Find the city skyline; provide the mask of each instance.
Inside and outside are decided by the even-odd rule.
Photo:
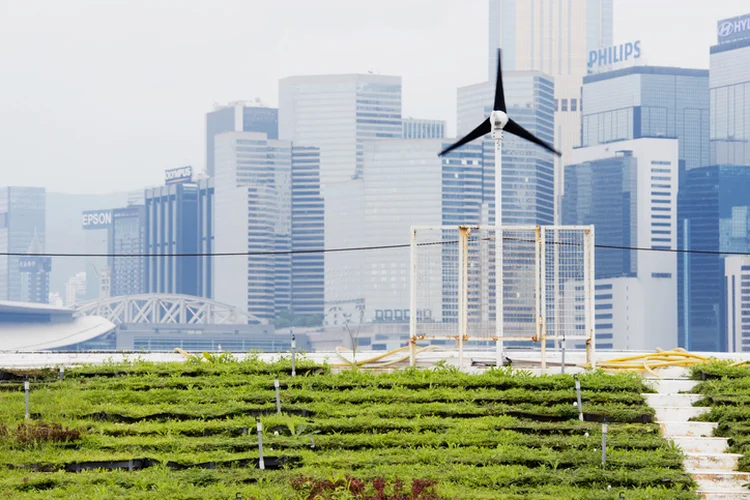
[[[248,47],[261,40],[243,41],[241,49],[231,44],[248,30],[218,29],[226,24],[236,27],[244,8],[240,2],[227,2],[224,9],[204,10],[196,4],[182,3],[174,10],[165,5],[149,10],[150,16],[136,15],[147,7],[127,9],[66,2],[63,12],[55,5],[0,3],[5,18],[14,21],[0,32],[0,41],[16,50],[0,55],[0,63],[16,70],[0,100],[0,113],[9,118],[0,122],[0,132],[11,139],[0,154],[0,162],[16,166],[5,174],[5,185],[43,185],[52,192],[106,193],[115,185],[127,190],[159,185],[163,169],[190,164],[202,170],[205,159],[205,124],[200,118],[217,102],[259,98],[265,105],[277,106],[277,80],[292,75],[360,72],[402,76],[404,116],[447,121],[446,137],[455,136],[455,89],[482,81],[486,78],[487,0],[458,4],[420,1],[384,2],[381,14],[364,18],[360,8],[330,0],[313,13],[308,7],[259,9],[272,31],[260,30],[251,37],[267,36],[268,52],[248,54]],[[715,43],[716,20],[745,13],[744,2],[734,1],[707,6],[697,2],[679,2],[680,11],[672,10],[677,2],[668,0],[656,7],[641,0],[614,0],[614,43],[641,39],[644,50],[643,63],[691,68],[708,68],[709,47]],[[302,21],[325,12],[332,15],[312,28]],[[212,77],[196,77],[195,63],[213,70]],[[162,33],[160,19],[169,13],[171,22]],[[647,6],[654,15],[645,19],[637,11]],[[206,39],[199,23],[217,36]],[[220,44],[222,51],[211,51],[212,44]],[[342,37],[352,41],[337,48]],[[147,50],[149,42],[163,50]],[[446,30],[461,36],[442,36]],[[365,27],[355,31],[357,19]],[[78,26],[78,17],[89,22]],[[113,25],[122,15],[125,22]],[[434,16],[423,15],[427,8]]]

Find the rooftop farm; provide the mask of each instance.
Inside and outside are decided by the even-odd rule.
[[[108,364],[67,370],[60,382],[57,370],[0,373],[0,498],[27,499],[205,499],[597,499],[696,499],[695,485],[683,468],[681,451],[663,440],[641,393],[650,391],[638,375],[591,373],[580,375],[583,422],[580,418],[573,375],[537,376],[504,368],[469,375],[445,365],[429,370],[407,369],[382,375],[352,368],[333,374],[330,368],[303,361],[297,364],[297,377],[291,377],[289,359],[267,364],[252,356],[242,362],[225,357],[193,362]],[[25,418],[23,380],[30,380],[29,419]],[[602,464],[602,423],[607,420],[606,462]],[[260,421],[264,469],[260,468],[258,424]],[[279,414],[274,380],[279,377]]]
[[[715,437],[730,437],[728,453],[737,453],[745,455],[739,460],[739,471],[750,472],[750,405],[750,366],[743,363],[734,363],[727,361],[714,360],[692,367],[691,372],[692,379],[702,380],[691,392],[703,395],[694,405],[711,407],[710,411],[694,419],[709,422],[718,422],[718,426],[714,433]]]

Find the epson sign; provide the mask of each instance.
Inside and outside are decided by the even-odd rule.
[[[111,226],[112,222],[112,212],[108,210],[104,211],[93,211],[83,212],[82,217],[82,225],[84,229],[102,229]]]
[[[750,38],[750,14],[745,15],[718,21],[717,30],[719,44],[731,41],[746,38]]]
[[[184,167],[178,168],[165,171],[165,180],[166,184],[178,183],[182,182],[191,181],[192,177],[193,171],[191,166],[186,166]]]
[[[604,67],[608,67],[618,63],[639,59],[641,55],[640,41],[636,41],[589,51],[587,64],[589,71],[595,71]]]

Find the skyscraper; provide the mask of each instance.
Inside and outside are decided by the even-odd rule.
[[[572,148],[579,145],[580,131],[580,95],[582,79],[588,72],[587,55],[589,50],[610,46],[613,42],[613,0],[489,0],[489,26],[488,77],[492,82],[495,78],[498,48],[503,49],[503,71],[539,71],[554,77],[555,117],[554,144],[563,154],[562,158],[556,160],[557,172],[555,183],[556,196],[562,193],[562,166],[570,163]]]
[[[213,249],[213,214],[214,192],[212,179],[193,181],[188,175],[183,178],[160,187],[150,188],[145,191],[146,216],[145,221],[146,249],[148,254],[169,256],[150,257],[145,260],[146,292],[151,293],[183,294],[202,297],[212,297],[212,269],[213,259],[205,254],[210,254]],[[173,254],[192,254],[192,256],[177,257]]]
[[[619,140],[636,139],[642,137],[666,137],[678,139],[680,159],[683,168],[688,170],[707,165],[709,160],[709,74],[706,70],[645,66],[638,66],[585,76],[583,81],[582,98],[586,105],[582,113],[581,146],[585,147]]]
[[[45,189],[36,187],[6,187],[0,189],[0,252],[24,254],[28,252],[36,235],[38,246],[44,249],[46,231],[45,218]],[[21,275],[20,256],[0,255],[0,300],[24,301],[24,296]]]
[[[676,214],[679,173],[677,140],[662,138],[642,138],[608,143],[574,150],[573,157],[576,163],[566,166],[566,185],[562,205],[562,220],[565,225],[595,225],[596,244],[615,248],[597,248],[595,258],[595,320],[597,347],[634,350],[677,345],[677,254],[668,251],[676,248],[677,240]],[[632,247],[651,248],[655,252],[635,252]]]
[[[483,144],[479,142],[469,144],[442,157],[437,154],[455,141],[451,139],[422,139],[418,140],[389,140],[370,143],[365,146],[364,204],[365,208],[364,224],[366,237],[364,245],[397,245],[407,240],[412,225],[424,225],[438,227],[442,225],[479,224],[488,204],[483,187],[484,182],[494,183],[492,176],[488,182],[485,176],[483,157]],[[410,259],[409,248],[396,248],[382,251],[364,253],[359,257],[364,264],[363,302],[365,306],[365,321],[386,322],[406,322],[409,317],[409,305]],[[452,300],[445,300],[443,282],[447,267],[457,266],[457,245],[446,245],[420,249],[423,258],[433,251],[433,263],[439,266],[430,277],[431,283],[424,287],[437,292],[428,310],[422,312],[437,320],[457,317],[457,303]]]
[[[316,147],[320,152],[320,179],[322,195],[325,201],[325,248],[357,247],[364,239],[363,167],[364,147],[368,141],[402,138],[401,93],[401,78],[393,76],[348,74],[344,75],[296,76],[283,79],[279,81],[279,138],[293,141],[295,146]],[[325,302],[333,304],[357,304],[361,302],[362,260],[352,252],[325,255]]]
[[[684,316],[684,333],[680,343],[690,350],[713,351],[723,351],[727,349],[726,340],[727,299],[725,295],[724,274],[724,256],[712,252],[750,252],[750,225],[748,217],[750,213],[750,168],[743,166],[709,166],[688,171],[681,188],[680,221],[684,229],[686,248],[699,252],[686,254],[681,261],[686,279],[681,284],[685,298],[685,308],[681,312]]]
[[[146,260],[143,256],[145,252],[145,208],[142,204],[112,210],[112,224],[110,232],[112,255],[109,259],[110,287],[110,296],[134,295],[144,293],[146,289],[145,282],[145,266]]]
[[[503,221],[503,225],[554,224],[554,163],[552,154],[533,144],[506,133],[503,142]],[[520,125],[547,143],[553,143],[554,117],[554,84],[549,76],[536,72],[511,72],[503,74],[505,95],[509,112]],[[463,136],[490,114],[494,95],[494,81],[458,88],[458,117],[457,136]],[[486,181],[485,189],[490,190],[494,201],[494,148],[490,139],[485,138],[485,154],[483,161],[485,169],[492,172],[492,181]],[[486,222],[494,223],[494,205],[493,201],[491,220]]]
[[[225,106],[216,106],[215,110],[206,114],[206,171],[210,177],[214,176],[214,139],[217,134],[232,131],[240,131],[264,133],[270,139],[278,139],[278,109],[262,106],[257,98],[254,106],[244,101],[232,102]]]
[[[731,255],[725,258],[725,268],[724,277],[727,301],[726,306],[727,341],[727,351],[732,352],[750,352],[750,323],[746,323],[745,319],[750,315],[750,256]]]
[[[323,279],[322,253],[310,259],[293,259],[293,250],[322,251],[323,212],[320,208],[318,176],[318,158],[315,149],[295,149],[289,141],[268,140],[263,133],[243,132],[228,132],[216,136],[215,216],[215,252],[240,254],[216,259],[214,266],[215,294],[217,300],[236,306],[261,321],[271,320],[287,310],[297,315],[323,317],[322,283]],[[298,282],[300,290],[293,289]]]
[[[21,300],[25,302],[42,303],[48,303],[50,297],[49,276],[51,269],[51,258],[46,256],[38,255],[44,253],[44,250],[36,232],[29,247],[27,256],[20,256],[19,261],[19,266],[21,273]]]
[[[710,138],[711,142],[710,165],[739,165],[750,166],[750,29],[737,33],[727,41],[721,42],[721,33],[720,31],[720,43],[710,48],[710,93],[711,113]],[[727,21],[719,21],[719,28]]]

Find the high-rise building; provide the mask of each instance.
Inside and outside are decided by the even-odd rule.
[[[130,194],[123,192],[115,192],[104,194],[79,194],[48,192],[46,194],[46,223],[45,248],[54,253],[93,254],[108,254],[108,239],[109,231],[101,225],[99,215],[106,219],[105,211],[109,215],[111,225],[111,209],[126,206]],[[80,272],[87,272],[87,289],[84,295],[79,297],[80,302],[97,298],[100,286],[100,275],[107,266],[107,256],[95,257],[88,256],[74,257],[64,257],[52,257],[52,269],[50,283],[51,292],[58,293],[63,300],[66,296],[66,287],[68,279]],[[82,216],[85,211],[87,215],[83,221]]]
[[[586,76],[583,80],[582,98],[586,105],[581,117],[581,146],[585,147],[609,142],[647,137],[678,138],[680,161],[686,170],[708,165],[709,157],[709,75],[707,70],[644,66],[637,66]]]
[[[503,225],[554,224],[554,162],[552,154],[538,146],[509,134],[504,134],[502,163]],[[504,91],[509,115],[522,126],[544,141],[551,144],[554,138],[554,84],[551,77],[537,72],[513,72],[504,74]],[[494,97],[494,81],[458,88],[458,123],[457,130],[459,136],[465,135],[490,114]],[[485,153],[483,161],[485,169],[494,171],[494,146],[491,139],[485,138]],[[486,183],[486,189],[491,189],[494,198],[494,184]],[[492,217],[489,222],[494,223],[494,203],[492,203]]]
[[[46,232],[45,215],[45,189],[36,187],[13,187],[0,188],[0,253],[15,253],[24,254],[28,252],[36,235],[40,249],[44,249]],[[21,277],[20,256],[0,255],[0,300],[23,301],[25,296]],[[44,303],[49,299],[45,296]]]
[[[687,172],[685,181],[681,183],[680,208],[680,220],[687,249],[699,252],[685,254],[681,262],[686,279],[681,284],[681,292],[685,298],[685,306],[682,311],[684,330],[680,344],[689,350],[712,351],[723,351],[727,349],[726,334],[727,301],[724,292],[724,257],[715,252],[750,252],[750,195],[750,168],[745,166],[709,166]]]
[[[21,274],[21,300],[25,302],[40,303],[48,303],[50,298],[49,276],[51,269],[51,258],[40,254],[44,254],[44,249],[35,230],[33,238],[28,250],[28,255],[19,257],[19,267]]]
[[[181,294],[212,298],[212,258],[209,254],[213,251],[213,213],[214,191],[212,178],[194,182],[190,173],[179,177],[168,178],[174,170],[167,171],[168,179],[164,186],[147,189],[145,193],[146,218],[145,222],[146,250],[149,255],[156,255],[145,260],[146,292],[151,293]],[[174,256],[183,254],[191,256]]]
[[[109,259],[110,285],[110,296],[136,295],[144,293],[146,289],[145,284],[145,266],[146,260],[143,256],[145,252],[145,207],[141,205],[112,209],[112,223],[110,234],[112,255]]]
[[[554,144],[563,155],[561,159],[556,159],[555,194],[560,197],[563,184],[562,166],[571,163],[572,148],[579,145],[580,133],[581,87],[583,78],[588,72],[588,51],[610,46],[613,42],[613,0],[489,0],[489,24],[488,79],[494,82],[497,65],[497,49],[503,49],[503,71],[539,71],[552,76],[554,80],[555,116]]]
[[[750,256],[743,256],[733,255],[725,257],[724,266],[724,278],[726,290],[726,299],[727,351],[732,352],[750,352],[750,323],[744,321],[750,315]]]
[[[597,348],[636,350],[650,350],[656,347],[671,348],[677,345],[677,260],[674,252],[677,242],[677,198],[679,175],[678,140],[663,138],[639,138],[576,149],[573,153],[575,163],[566,167],[565,192],[562,203],[562,222],[567,225],[595,225],[596,244],[611,247],[595,249],[595,320]],[[635,247],[652,249],[652,252],[636,252]]]
[[[81,298],[85,296],[87,289],[87,281],[85,272],[80,272],[68,279],[66,286],[66,293],[64,305],[69,307],[78,303]]]
[[[206,172],[210,177],[214,177],[214,137],[218,134],[233,131],[258,132],[264,134],[270,139],[278,139],[278,109],[265,107],[257,100],[252,103],[242,101],[232,102],[225,106],[216,106],[214,110],[206,114]]]
[[[437,154],[452,143],[453,139],[424,139],[420,140],[387,140],[365,145],[364,203],[365,207],[365,245],[398,245],[407,240],[412,225],[424,225],[438,227],[442,225],[479,224],[489,202],[485,199],[484,182],[492,184],[494,177],[485,178],[483,158],[483,144],[479,142],[469,144],[442,157]],[[363,302],[366,322],[406,322],[409,317],[409,302],[410,260],[408,248],[395,248],[376,252],[366,252],[359,256],[364,264]],[[456,245],[421,250],[423,256],[432,251],[434,261],[438,266],[442,260],[444,265],[436,269],[428,288],[438,291],[428,315],[437,320],[456,316],[457,308],[455,301],[444,300],[441,293],[446,266],[457,265]],[[447,256],[444,251],[453,253]]]
[[[287,311],[299,316],[315,315],[319,320],[322,316],[322,251],[316,259],[294,259],[291,252],[304,249],[308,251],[322,250],[323,213],[314,197],[320,190],[317,180],[318,156],[314,149],[295,149],[289,141],[269,140],[262,133],[244,132],[228,132],[216,136],[215,215],[215,252],[241,254],[215,260],[216,299],[236,306],[258,320],[269,321]],[[298,291],[293,288],[298,281],[301,287]]]
[[[729,20],[719,21],[719,43],[710,49],[710,97],[711,109],[710,142],[710,165],[739,165],[750,166],[750,30],[735,30],[732,37],[722,37],[722,25]],[[750,19],[750,14],[745,18]]]
[[[316,147],[320,152],[320,179],[322,195],[325,201],[325,248],[357,247],[364,239],[363,167],[364,147],[368,141],[402,138],[401,93],[401,78],[393,76],[348,74],[344,75],[296,76],[283,79],[279,81],[279,138],[293,141],[295,146]],[[335,308],[361,303],[362,261],[355,253],[338,253],[325,255],[325,302]]]
[[[324,310],[324,222],[324,203],[320,187],[320,152],[318,148],[292,146],[291,196],[291,233],[292,247],[296,252],[291,257],[292,278],[291,291],[292,313],[296,316],[303,316],[309,318],[314,322],[318,322]]]
[[[417,119],[411,117],[402,119],[402,138],[407,139],[445,138],[445,121],[439,120]]]

